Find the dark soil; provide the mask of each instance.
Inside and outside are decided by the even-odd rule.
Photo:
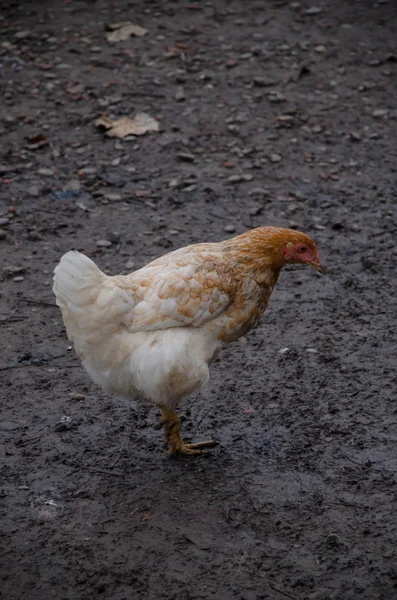
[[[19,2],[2,2],[0,54],[2,88],[0,131],[2,140],[0,216],[1,446],[1,598],[7,600],[146,599],[177,600],[390,600],[397,597],[397,553],[396,264],[397,6],[394,1],[325,0],[320,2],[246,1],[179,2],[175,1]],[[103,394],[89,379],[69,345],[51,290],[52,270],[63,253],[73,247],[87,253],[108,274],[127,273],[163,253],[190,243],[218,240],[263,224],[297,227],[315,237],[328,273],[324,276],[303,268],[286,268],[259,328],[226,350],[213,367],[211,384],[181,408],[186,439],[216,438],[220,443],[209,458],[169,460],[162,446],[162,433],[154,430],[158,411]],[[94,125],[98,115],[131,116],[141,110],[161,120],[160,132],[121,141],[109,138]],[[147,36],[113,44],[106,42],[105,24],[129,20],[149,29]]]

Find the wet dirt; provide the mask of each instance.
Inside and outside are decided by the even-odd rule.
[[[0,11],[1,116],[0,279],[1,382],[1,521],[0,596],[6,600],[132,599],[285,600],[390,600],[397,597],[397,528],[395,512],[397,488],[396,333],[396,71],[397,9],[394,2],[325,1],[320,3],[239,1],[187,2],[13,2],[6,0]],[[263,224],[297,227],[313,236],[328,270],[324,277],[309,269],[285,268],[260,327],[227,349],[213,366],[210,384],[180,407],[186,439],[214,438],[220,442],[209,457],[169,461],[155,427],[158,411],[104,394],[89,379],[69,345],[51,290],[52,270],[63,253],[75,247],[93,258],[106,273],[127,273],[163,253],[190,243],[219,240]],[[160,132],[123,140],[109,139],[94,123],[101,113],[111,117],[133,116],[139,110],[160,121]],[[107,42],[105,24],[129,20],[148,29],[147,35],[116,43]]]

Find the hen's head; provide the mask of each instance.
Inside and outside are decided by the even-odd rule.
[[[286,264],[305,264],[313,266],[318,271],[323,272],[323,268],[321,265],[318,251],[315,243],[310,237],[303,233],[290,230],[284,230],[291,233],[287,235],[282,252],[283,257]]]
[[[244,254],[244,263],[249,267],[262,269],[262,268],[270,265],[275,271],[279,271],[287,264],[304,264],[313,266],[317,271],[323,271],[320,261],[318,251],[315,243],[309,236],[301,232],[290,229],[273,227],[257,227],[226,242],[225,243],[225,249],[235,251],[240,254]]]

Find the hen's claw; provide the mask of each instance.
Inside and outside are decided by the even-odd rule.
[[[202,449],[215,446],[218,442],[211,440],[194,443],[184,443],[180,433],[180,420],[178,415],[174,411],[170,411],[164,407],[161,407],[163,413],[162,417],[155,427],[156,429],[160,429],[163,425],[165,428],[165,432],[164,445],[169,446],[168,453],[169,457],[174,457],[181,454],[186,455],[209,455],[210,453]]]

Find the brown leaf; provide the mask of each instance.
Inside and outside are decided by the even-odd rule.
[[[142,517],[142,521],[148,521],[152,520],[153,516],[152,514],[148,513],[144,513]]]
[[[131,22],[127,21],[118,23],[110,24],[106,27],[110,30],[106,35],[107,40],[112,43],[128,40],[132,35],[137,37],[141,37],[147,34],[148,30],[142,27]]]
[[[110,137],[114,137],[123,138],[129,135],[134,135],[136,136],[143,135],[149,132],[155,132],[159,131],[159,122],[146,113],[140,112],[136,114],[134,118],[126,117],[116,120],[111,119],[105,115],[103,115],[94,123],[99,127],[103,127],[107,130],[106,134]]]
[[[38,134],[27,138],[28,143],[26,147],[30,150],[35,150],[45,146],[49,144],[49,142],[47,138],[42,134]]]

